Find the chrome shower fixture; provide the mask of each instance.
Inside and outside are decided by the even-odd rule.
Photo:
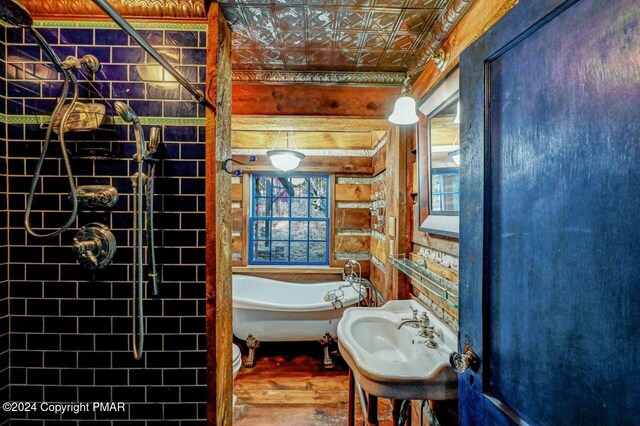
[[[160,143],[160,128],[154,127],[150,129],[149,143],[145,144],[143,129],[138,116],[130,106],[120,101],[115,101],[114,106],[115,111],[124,121],[133,125],[136,144],[136,152],[133,158],[137,165],[137,172],[131,177],[133,192],[133,233],[132,244],[134,253],[133,260],[132,300],[133,304],[132,314],[133,324],[132,330],[133,346],[133,355],[136,360],[141,359],[144,346],[144,316],[143,311],[144,287],[144,249],[145,245],[143,239],[146,232],[146,239],[148,274],[148,279],[152,289],[152,295],[157,296],[159,292],[158,287],[158,275],[156,267],[153,218],[154,212],[153,204],[155,172],[155,164],[158,160],[152,157]],[[146,200],[146,210],[143,208]]]
[[[73,56],[69,56],[62,62],[62,66],[66,69],[83,69],[87,72],[94,74],[98,72],[101,68],[101,64],[98,59],[98,58],[93,55],[88,54],[80,58]]]
[[[77,187],[77,196],[79,205],[86,208],[105,208],[103,209],[112,208],[116,204],[119,198],[119,193],[115,187],[108,185],[86,185]]]
[[[126,122],[135,124],[140,122],[139,118],[135,112],[130,106],[125,103],[120,101],[114,102],[114,107],[117,114]]]
[[[76,253],[78,262],[84,267],[91,270],[102,269],[106,267],[112,260],[117,247],[115,238],[107,226],[99,223],[90,223],[82,228],[76,235],[73,241],[73,251]]]

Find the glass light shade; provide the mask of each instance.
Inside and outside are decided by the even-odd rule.
[[[300,162],[305,156],[301,153],[296,151],[283,149],[285,150],[271,150],[267,151],[267,155],[269,158],[273,166],[278,169],[286,172],[297,168]]]
[[[451,151],[447,154],[456,165],[460,165],[460,151],[458,148],[457,150]]]
[[[391,123],[399,125],[405,125],[414,124],[418,122],[419,118],[416,113],[416,105],[415,101],[412,97],[408,96],[401,96],[396,102],[393,111],[391,115],[388,119]]]

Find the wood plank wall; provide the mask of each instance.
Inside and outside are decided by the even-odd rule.
[[[386,240],[385,227],[373,230],[376,219],[372,216],[371,221],[372,232],[371,234],[370,255],[371,259],[370,266],[370,280],[381,294],[385,295],[385,280],[387,256],[386,247]],[[387,134],[378,144],[374,149],[374,154],[372,158],[372,164],[373,170],[372,177],[371,192],[374,193],[383,186],[387,187],[385,183],[386,177],[386,145],[388,138]]]

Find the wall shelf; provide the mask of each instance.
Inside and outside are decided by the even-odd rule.
[[[390,258],[391,265],[396,267],[399,271],[403,273],[423,289],[436,296],[456,309],[459,305],[458,290],[458,285],[436,274],[431,271],[407,258],[405,254],[398,254]]]

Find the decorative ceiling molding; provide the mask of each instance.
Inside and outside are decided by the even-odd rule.
[[[281,84],[304,84],[327,85],[392,86],[401,86],[406,76],[404,72],[306,72],[284,71],[267,71],[257,70],[255,71],[234,71],[232,74],[232,79],[237,82]]]
[[[422,49],[413,59],[409,64],[407,71],[407,75],[411,78],[415,78],[418,74],[427,64],[432,59],[437,58],[437,64],[439,69],[444,69],[445,65],[442,60],[446,61],[447,51],[442,51],[444,42],[450,34],[459,20],[461,19],[475,0],[454,0],[430,33]]]
[[[202,19],[206,17],[204,0],[109,0],[110,4],[122,15],[129,18],[195,18]],[[18,0],[32,16],[40,18],[54,16],[58,18],[63,17],[104,17],[106,16],[91,0]]]

